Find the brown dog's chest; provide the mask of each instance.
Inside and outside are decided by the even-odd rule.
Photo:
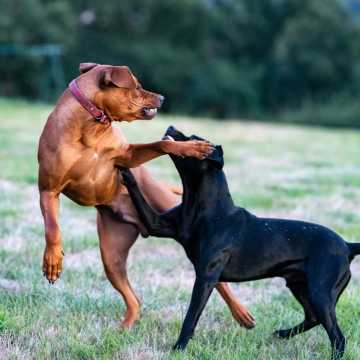
[[[64,183],[65,185],[62,191],[64,194],[80,205],[92,206],[102,204],[106,204],[112,201],[119,189],[120,185],[120,176],[118,171],[115,167],[111,157],[111,151],[98,150],[92,149],[86,149],[80,153],[78,158],[71,165],[65,176]]]
[[[69,136],[69,134],[59,134],[51,133],[45,130],[40,141],[39,153],[41,154],[39,158],[40,171],[39,182],[40,187],[44,189],[56,189],[64,194],[79,205],[92,206],[111,203],[121,188],[119,171],[115,167],[114,152],[126,144],[126,140],[121,132],[117,129],[110,129],[97,138],[90,130],[82,133],[80,137],[75,133]]]

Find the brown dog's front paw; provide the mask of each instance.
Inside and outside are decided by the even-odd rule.
[[[168,149],[167,152],[178,156],[187,157],[193,157],[197,158],[201,160],[204,159],[214,151],[214,147],[211,143],[207,141],[202,141],[194,140],[192,141],[166,141]]]
[[[43,259],[43,273],[47,280],[52,284],[59,278],[62,270],[62,262],[64,254],[61,247],[57,246],[46,246]]]
[[[195,140],[197,141],[192,141],[188,142],[191,147],[190,151],[191,155],[189,156],[192,156],[201,160],[205,159],[208,156],[214,151],[214,145],[207,141],[199,141]]]

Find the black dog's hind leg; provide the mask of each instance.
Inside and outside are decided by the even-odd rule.
[[[343,356],[345,349],[345,339],[338,325],[336,317],[334,299],[327,295],[315,295],[313,299],[311,300],[316,310],[317,317],[325,329],[329,337],[332,347],[332,359],[339,359]]]
[[[287,286],[298,301],[302,305],[304,312],[305,317],[304,321],[290,329],[278,330],[274,333],[275,336],[284,339],[288,339],[294,336],[307,331],[319,324],[316,318],[315,312],[311,304],[310,304],[307,286],[306,282],[297,282],[295,283],[288,283]]]
[[[311,273],[309,273],[309,299],[314,309],[318,320],[324,327],[329,337],[332,347],[332,359],[341,359],[344,353],[346,341],[337,322],[335,307],[340,294],[348,283],[347,272],[349,276],[349,264],[347,259],[341,256],[334,255],[326,259],[323,258],[324,263],[310,264]],[[329,266],[322,266],[325,264],[332,264]]]
[[[336,303],[337,303],[340,297],[347,286],[348,285],[351,278],[351,273],[349,268],[348,272],[346,272],[341,280],[336,287],[337,296],[336,299]]]
[[[134,177],[130,170],[126,168],[121,168],[121,173],[125,184],[135,207],[141,220],[144,224],[149,234],[150,235],[160,237],[176,237],[176,230],[177,206],[164,214],[158,214],[147,202],[142,194]]]

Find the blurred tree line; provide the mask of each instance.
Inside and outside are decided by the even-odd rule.
[[[0,44],[29,44],[56,43],[62,44],[64,49],[63,62],[67,81],[77,75],[78,63],[88,61],[112,64],[128,64],[146,88],[161,92],[166,96],[165,109],[172,112],[224,117],[255,116],[300,108],[306,104],[326,106],[329,102],[350,103],[357,101],[360,87],[360,30],[357,18],[341,0],[87,0],[0,0]],[[49,69],[44,57],[1,56],[0,94],[35,98],[39,96],[39,87]]]

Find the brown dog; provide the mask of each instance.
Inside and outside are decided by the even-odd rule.
[[[81,74],[76,80],[77,86],[88,100],[105,113],[108,121],[104,122],[96,121],[92,115],[85,109],[68,89],[63,93],[49,117],[40,138],[38,151],[40,204],[44,219],[46,244],[43,261],[43,272],[50,283],[54,283],[59,277],[62,270],[63,253],[58,219],[59,197],[61,192],[78,204],[86,206],[96,206],[98,211],[97,223],[101,254],[106,274],[114,288],[120,292],[124,299],[127,309],[121,326],[128,328],[139,318],[140,303],[129,283],[126,271],[126,262],[129,250],[137,238],[140,231],[145,231],[131,202],[126,189],[121,183],[121,176],[116,166],[134,168],[134,174],[146,198],[153,207],[162,212],[174,206],[179,201],[171,188],[153,179],[141,164],[164,154],[174,154],[203,158],[212,151],[212,145],[203,141],[174,142],[165,140],[147,144],[128,144],[122,133],[110,125],[112,121],[130,121],[138,119],[150,119],[154,117],[163,100],[162,96],[143,89],[140,84],[127,67],[88,63],[79,65]],[[254,321],[247,309],[236,300],[226,283],[218,283],[217,289],[229,306],[233,315],[238,322],[247,327],[253,327]]]

